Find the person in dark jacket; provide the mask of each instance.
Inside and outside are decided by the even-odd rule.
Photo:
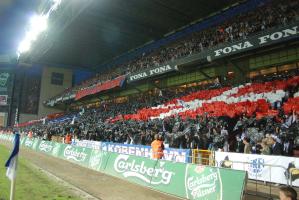
[[[282,155],[283,153],[283,149],[282,145],[278,142],[277,143],[276,138],[272,137],[270,138],[271,150],[271,155]]]
[[[283,155],[286,156],[293,156],[293,145],[294,147],[293,142],[291,139],[287,138],[283,143]]]

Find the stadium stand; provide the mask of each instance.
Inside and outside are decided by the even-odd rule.
[[[282,144],[280,151],[276,155],[293,155],[292,149],[299,145],[298,141],[299,85],[299,74],[297,70],[292,72],[260,78],[248,83],[241,84],[233,87],[229,86],[210,85],[210,89],[194,91],[194,87],[181,92],[167,91],[159,92],[154,96],[143,96],[126,103],[115,104],[109,103],[102,105],[98,108],[82,108],[78,111],[64,115],[55,119],[49,120],[47,124],[42,120],[32,125],[27,126],[22,129],[23,133],[33,132],[35,136],[47,139],[55,135],[64,135],[72,132],[76,138],[119,143],[149,145],[153,139],[154,135],[158,133],[164,137],[165,143],[172,147],[179,148],[204,149],[243,152],[244,148],[243,140],[249,138],[252,153],[273,154],[269,149],[275,140]]]
[[[142,56],[131,61],[130,62],[115,66],[104,73],[99,73],[94,77],[85,81],[81,84],[67,90],[61,94],[49,100],[59,99],[61,101],[75,98],[75,94],[79,91],[89,88],[95,85],[100,85],[105,82],[113,79],[121,75],[129,74],[140,71],[155,66],[159,66],[175,60],[195,54],[223,43],[237,41],[241,39],[245,39],[249,36],[276,26],[281,26],[299,20],[298,12],[299,2],[290,0],[282,2],[278,0],[273,1],[269,1],[258,6],[258,8],[253,11],[241,14],[223,23],[192,34],[161,48],[146,54],[142,54]]]
[[[0,141],[13,141],[13,134],[18,139],[20,134],[20,146],[52,156],[129,181],[171,194],[176,194],[177,182],[182,185],[179,197],[190,199],[205,198],[207,191],[220,190],[209,195],[223,196],[223,191],[231,193],[232,189],[227,189],[226,179],[231,183],[233,172],[242,173],[242,180],[233,182],[240,187],[240,196],[251,195],[255,198],[268,193],[265,188],[269,186],[269,193],[272,200],[272,188],[282,184],[299,187],[299,39],[299,1],[289,0],[232,0],[218,4],[224,5],[216,9],[214,3],[192,1],[186,4],[176,0],[176,5],[160,1],[134,2],[125,6],[121,0],[100,5],[96,0],[80,5],[66,1],[55,1],[42,4],[39,9],[57,3],[57,7],[40,16],[51,29],[41,31],[38,39],[31,40],[28,50],[18,52],[18,59],[12,81],[11,96],[5,95],[10,100],[8,116],[0,116],[0,122],[5,117],[10,121],[7,128],[0,128]],[[155,14],[162,22],[156,23],[155,17],[149,17],[142,8]],[[0,87],[0,95],[10,89]],[[166,171],[167,167],[175,169],[177,165],[178,170]],[[174,192],[169,190],[173,181]],[[169,173],[168,180],[162,178]],[[206,9],[207,15],[201,12]],[[187,7],[181,11],[182,5]],[[251,189],[254,182],[255,190]]]
[[[74,134],[76,138],[101,141],[134,144],[150,145],[155,134],[159,133],[164,137],[165,143],[174,148],[204,149],[243,152],[244,148],[243,140],[249,140],[252,147],[251,151],[258,153],[273,153],[262,148],[262,146],[269,148],[275,140],[282,144],[280,154],[289,155],[293,154],[289,149],[299,145],[298,124],[298,88],[299,82],[298,69],[285,73],[275,74],[265,77],[263,76],[234,86],[218,80],[204,85],[182,89],[174,88],[160,89],[154,92],[131,97],[127,101],[116,103],[112,101],[105,101],[92,107],[81,106],[74,111],[70,111],[54,119],[41,119],[19,125],[24,133],[33,132],[36,137],[50,139],[54,135],[64,136],[68,133]],[[250,36],[273,27],[284,25],[299,20],[298,12],[299,2],[290,0],[284,1],[275,0],[265,2],[258,6],[255,10],[243,13],[223,23],[192,34],[148,54],[144,54],[140,57],[127,63],[122,64],[83,82],[83,83],[67,90],[45,103],[52,106],[59,101],[75,99],[79,91],[93,90],[95,86],[99,86],[100,90],[109,89],[105,85],[107,81],[117,80],[124,75],[140,71],[153,66],[159,66],[165,63],[195,54],[226,42],[232,42],[245,39]],[[116,86],[125,79],[121,79]]]

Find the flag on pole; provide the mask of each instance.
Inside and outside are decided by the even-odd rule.
[[[15,135],[14,141],[14,145],[13,150],[5,165],[5,166],[7,169],[6,175],[11,181],[15,179],[16,175],[17,165],[17,158],[19,151],[19,146],[20,136],[17,132]]]
[[[75,123],[76,116],[74,116],[71,122],[71,125],[74,125]]]
[[[43,123],[44,126],[46,123],[46,121],[47,117],[46,117],[42,119]]]

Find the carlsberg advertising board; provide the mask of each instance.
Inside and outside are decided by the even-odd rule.
[[[88,167],[89,163],[89,160],[91,153],[92,150],[88,148],[76,147],[75,147],[71,145],[63,145],[64,147],[60,152],[59,157],[66,160],[77,163],[78,164],[83,165],[87,167]]]
[[[45,154],[60,158],[89,168],[104,173],[144,186],[166,193],[174,195],[182,198],[194,200],[238,200],[242,199],[245,185],[247,179],[247,175],[246,171],[195,165],[164,160],[155,160],[143,157],[104,151],[97,149],[86,148],[35,139],[26,138],[23,143],[23,146]],[[9,138],[0,136],[1,141]]]
[[[36,149],[39,151],[44,153],[49,154],[51,155],[54,148],[55,144],[49,141],[41,141],[39,144],[38,148]]]
[[[185,182],[186,198],[189,199],[199,200],[202,199],[224,200],[229,199],[241,199],[243,195],[244,187],[245,187],[246,173],[239,171],[235,171],[226,169],[203,166],[188,164],[186,168],[185,178]],[[237,183],[238,181],[239,185]]]
[[[228,169],[224,169],[206,166],[200,166],[191,164],[177,163],[160,160],[153,160],[145,158],[127,155],[111,153],[111,154],[104,172],[105,173],[157,190],[184,198],[195,200],[227,200],[225,199],[233,200],[242,198],[246,177],[246,172],[242,171],[237,171]]]
[[[88,167],[91,169],[98,171],[104,171],[104,170],[107,165],[108,160],[110,156],[110,154],[109,153],[104,151],[98,150],[94,149],[96,150],[92,150],[89,161]]]
[[[158,161],[152,160],[145,160],[144,158],[121,154],[111,153],[107,165],[105,169],[105,172],[111,175],[142,185],[147,186],[151,184],[151,179],[153,176],[160,177],[162,182],[166,184],[170,181],[169,172],[162,170],[155,170],[156,165]],[[161,177],[163,176],[164,178]]]

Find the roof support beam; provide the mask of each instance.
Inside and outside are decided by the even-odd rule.
[[[200,73],[206,77],[206,78],[211,79],[213,77],[211,77],[207,74],[201,70],[199,70]]]
[[[229,63],[234,67],[239,70],[242,74],[245,74],[244,70],[241,68],[235,63],[230,60]]]

